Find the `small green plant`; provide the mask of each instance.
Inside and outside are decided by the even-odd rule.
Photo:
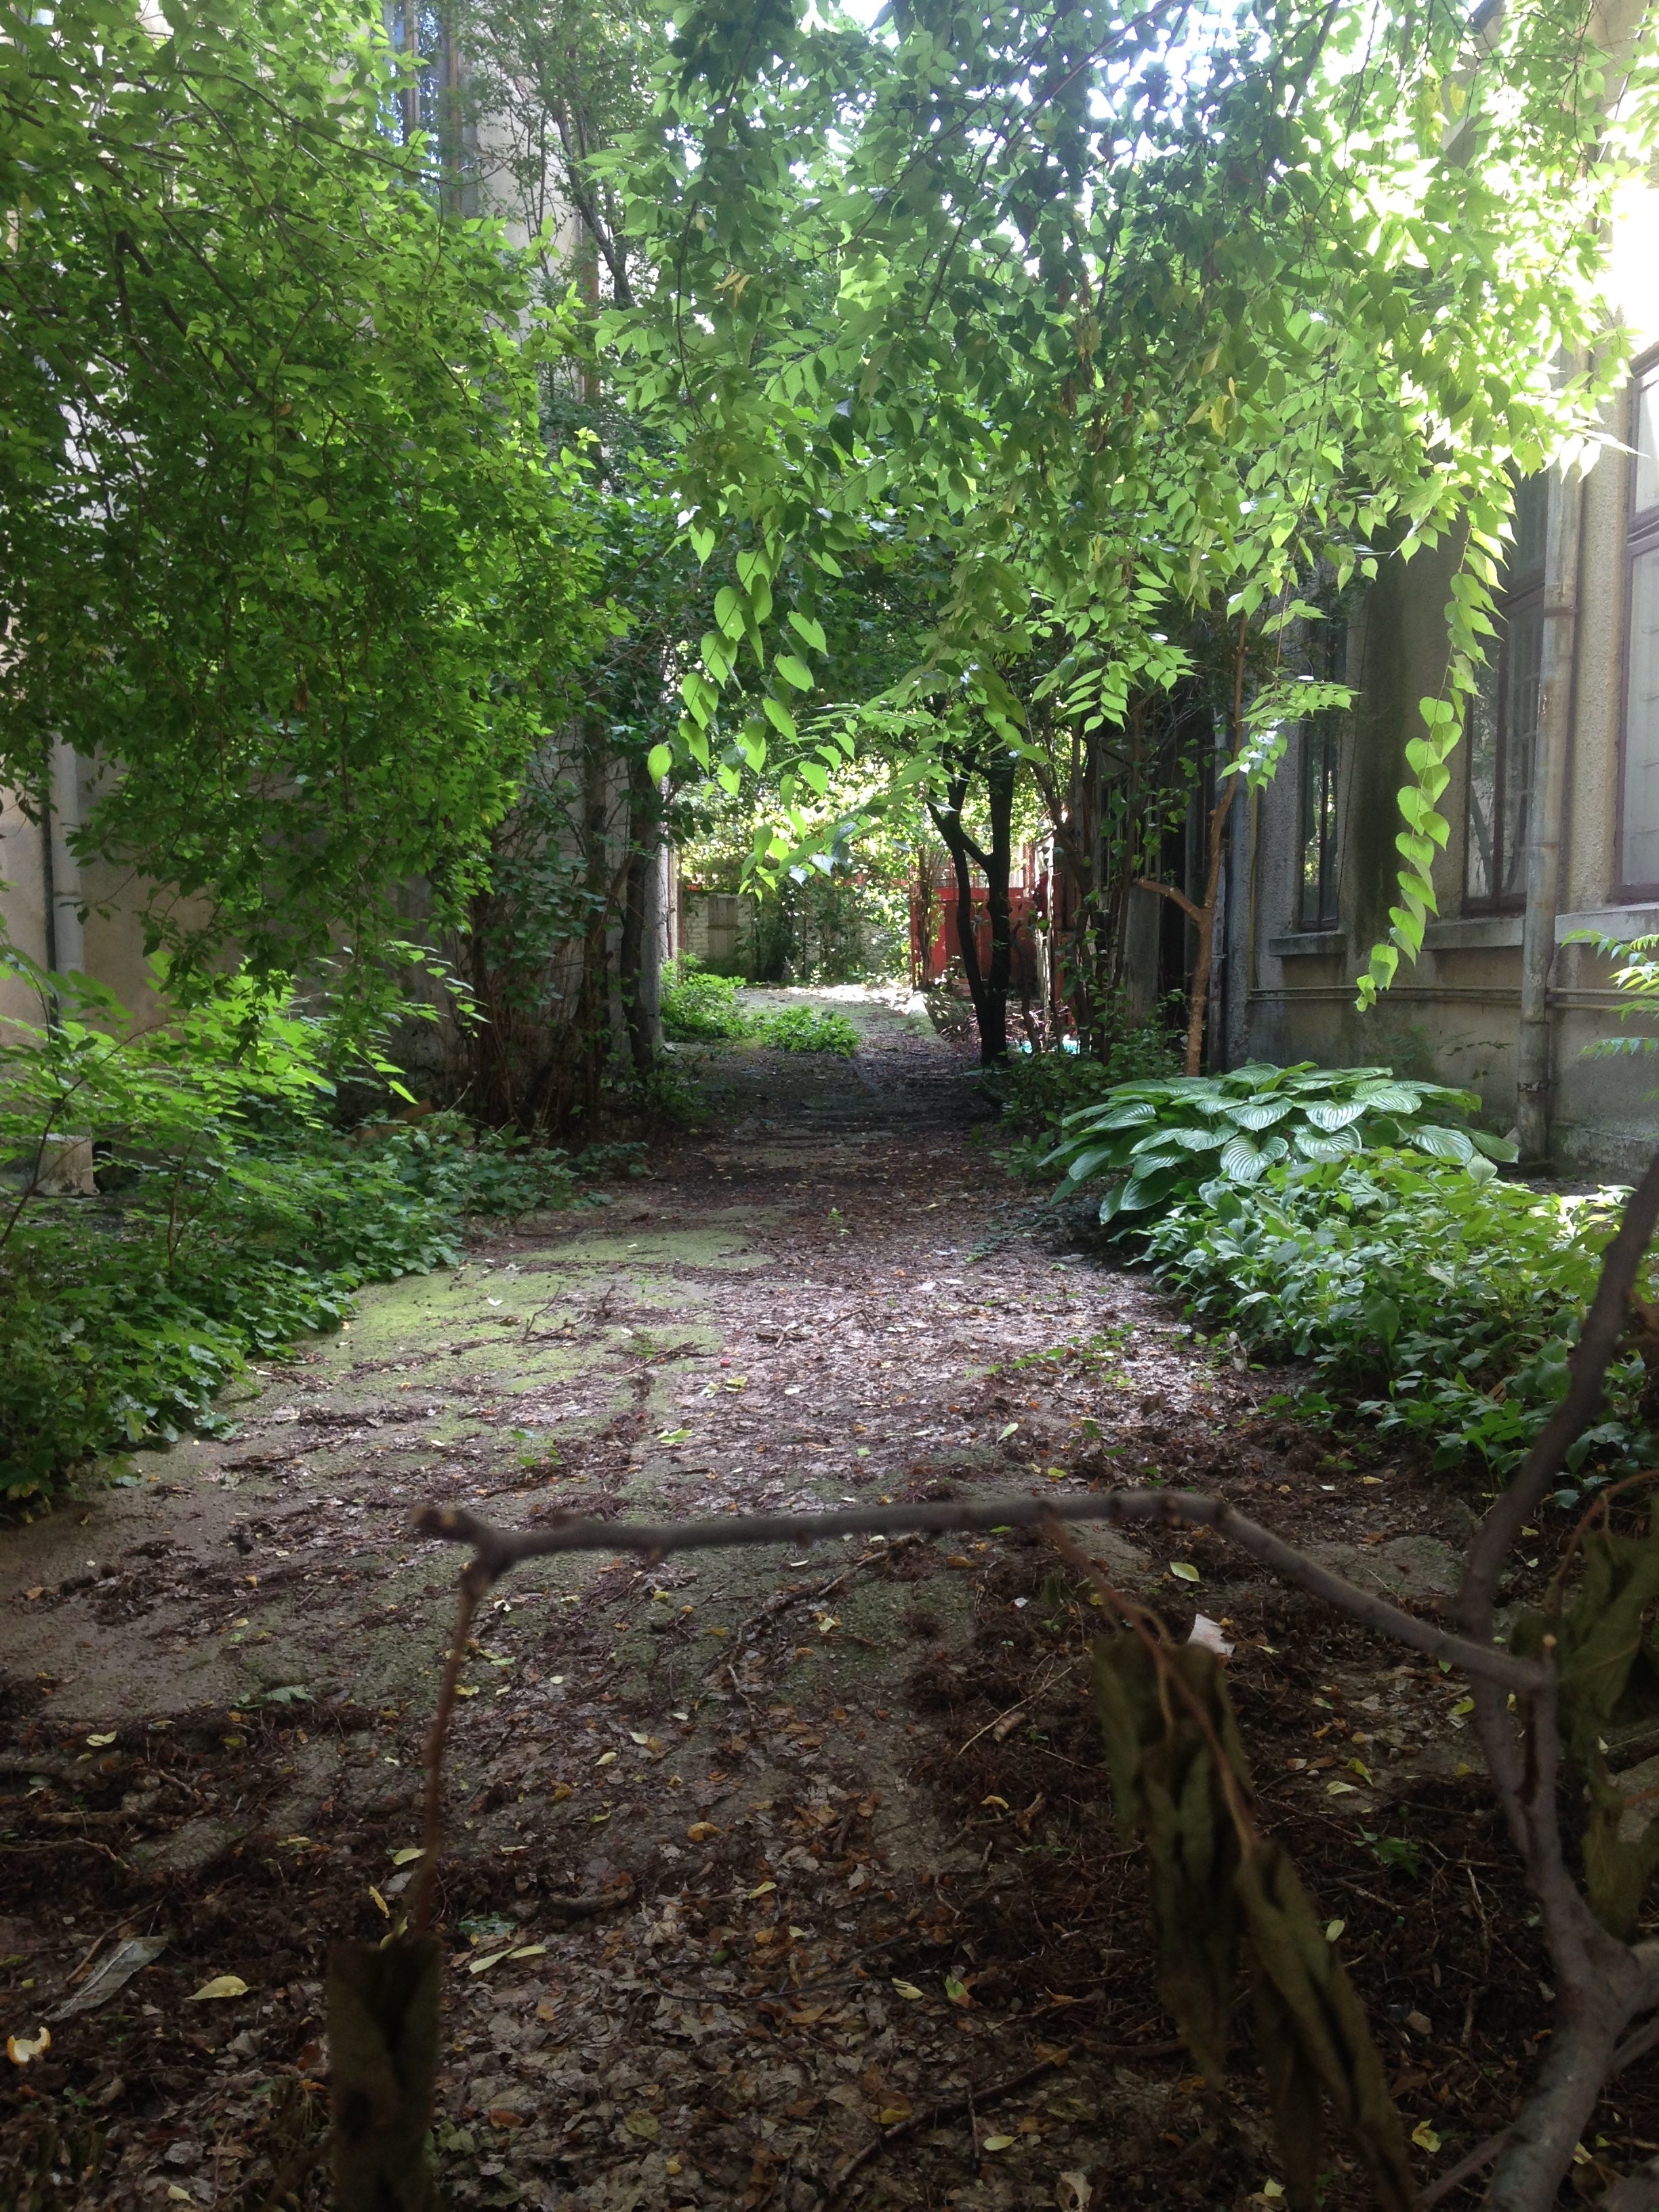
[[[763,1042],[774,1048],[797,1053],[828,1053],[851,1057],[858,1049],[860,1036],[854,1024],[843,1015],[798,1004],[761,1017],[756,1032]]]
[[[1620,1009],[1621,1022],[1659,1023],[1659,935],[1646,935],[1625,941],[1589,930],[1571,934],[1565,942],[1590,944],[1603,957],[1619,963],[1612,978],[1613,985],[1626,1002]],[[1650,1054],[1659,1051],[1659,1035],[1630,1032],[1597,1040],[1584,1047],[1585,1057]]]
[[[1157,1010],[1137,1019],[1126,1018],[1113,1029],[1105,1052],[1054,1050],[1013,1054],[986,1079],[986,1086],[1000,1108],[1000,1127],[1017,1138],[1007,1160],[1019,1172],[1040,1172],[1068,1116],[1098,1104],[1125,1083],[1173,1076],[1178,1071],[1179,1054],[1167,1024]]]
[[[713,974],[688,957],[678,962],[664,977],[660,993],[660,1012],[665,1036],[679,1042],[736,1040],[753,1034],[754,1020],[738,1003],[738,981],[735,978]]]
[[[1620,1192],[1576,1198],[1546,1195],[1411,1152],[1386,1152],[1334,1163],[1281,1163],[1249,1186],[1216,1178],[1170,1210],[1147,1231],[1146,1251],[1198,1316],[1233,1331],[1253,1355],[1310,1360],[1320,1379],[1389,1434],[1418,1439],[1441,1468],[1475,1458],[1501,1476],[1522,1460],[1566,1386],[1566,1361],[1618,1214]],[[1573,1475],[1589,1480],[1638,1464],[1645,1425],[1639,1404],[1646,1376],[1639,1353],[1628,1352],[1609,1369],[1606,1416],[1576,1441],[1567,1463]]]
[[[213,1402],[252,1356],[279,1357],[298,1334],[337,1328],[357,1285],[453,1261],[466,1220],[583,1202],[583,1176],[633,1164],[638,1147],[609,1147],[580,1162],[442,1115],[343,1137],[323,1119],[334,1091],[325,1029],[232,978],[217,1000],[140,1026],[100,987],[13,962],[13,969],[57,1006],[52,1020],[0,1024],[0,1169],[11,1187],[0,1207],[0,1501],[41,1498],[101,1455],[225,1425]],[[381,1060],[370,1070],[407,1098]]]
[[[1109,1177],[1099,1214],[1101,1224],[1144,1229],[1121,1217],[1150,1214],[1187,1198],[1214,1177],[1247,1187],[1281,1162],[1335,1163],[1378,1146],[1405,1146],[1489,1176],[1492,1160],[1513,1161],[1515,1146],[1464,1123],[1480,1105],[1474,1093],[1394,1075],[1384,1067],[1322,1070],[1308,1062],[1285,1068],[1254,1063],[1219,1077],[1182,1076],[1121,1084],[1098,1104],[1066,1115],[1063,1140],[1044,1157],[1044,1166],[1065,1165],[1068,1184]]]

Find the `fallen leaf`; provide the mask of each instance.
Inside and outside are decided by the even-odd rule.
[[[490,2123],[498,2128],[514,2129],[528,2124],[527,2116],[508,2106],[489,2107],[487,2116]]]
[[[368,1888],[368,1894],[383,1915],[389,1919],[391,1916],[391,1909],[379,1889],[371,1884]]]
[[[992,2153],[999,2152],[1012,2146],[1015,2141],[1014,2137],[1006,2135],[993,2135],[982,2139],[980,2147],[982,2152]]]
[[[1210,1650],[1224,1659],[1231,1657],[1236,1646],[1224,1637],[1219,1624],[1200,1613],[1195,1616],[1188,1641]]]
[[[1183,1581],[1194,1583],[1202,1581],[1200,1571],[1189,1562],[1176,1561],[1170,1564],[1169,1571],[1170,1575]]]
[[[1327,1923],[1324,1933],[1327,1942],[1334,1943],[1341,1935],[1346,1923],[1343,1918],[1334,1918]]]
[[[106,1733],[91,1734],[85,1739],[88,1747],[105,1747],[117,1741],[117,1731],[111,1731]]]
[[[468,1960],[468,1970],[471,1974],[477,1975],[488,1971],[510,1954],[504,1949]]]
[[[653,2114],[644,2111],[635,2111],[625,2116],[623,2124],[629,2132],[641,2140],[653,2142],[657,2140],[660,2132],[659,2121]]]
[[[966,1985],[955,1977],[947,1976],[945,1982],[945,1988],[947,1997],[953,2004],[964,2007],[971,2002],[970,1994]]]
[[[50,2016],[58,2021],[100,2006],[129,1982],[136,1973],[155,1960],[167,1947],[171,1936],[165,1934],[154,1936],[127,1939],[109,1953],[79,1989],[64,2000]]]
[[[52,2039],[49,2029],[43,2027],[32,2036],[11,2036],[7,2039],[7,2055],[15,2065],[24,2066],[43,2055],[51,2046]]]
[[[700,1820],[689,1825],[685,1832],[688,1840],[696,1843],[702,1843],[719,1835],[720,1832],[717,1826],[710,1822]]]
[[[769,1880],[762,1882],[746,1894],[752,1899],[775,1890],[776,1885],[775,1881]]]
[[[393,1866],[399,1868],[412,1863],[424,1856],[423,1847],[411,1846],[393,1850],[390,1855]]]
[[[1417,2147],[1431,2154],[1437,2152],[1441,2147],[1441,2138],[1427,2121],[1424,2120],[1418,2123],[1412,2134],[1412,2141]]]
[[[895,1978],[890,1984],[899,1995],[908,2000],[915,2001],[923,1999],[924,1993],[921,1989],[909,1981]]]
[[[1338,1780],[1329,1783],[1326,1785],[1328,1793],[1332,1795],[1345,1794],[1357,1794],[1355,1785]]]
[[[677,1444],[688,1439],[691,1434],[691,1430],[686,1426],[658,1432],[658,1441],[666,1444]]]
[[[515,1948],[507,1954],[514,1959],[522,1959],[545,1955],[547,1948],[544,1942]]]
[[[212,1978],[192,1994],[188,2001],[214,2000],[240,1996],[247,1993],[249,1986],[240,1976],[227,1974]]]
[[[468,1686],[461,1685],[457,1686],[455,1694],[459,1698],[466,1698],[473,1697],[480,1693],[477,1686]]]
[[[27,1589],[24,1594],[27,1600],[32,1601],[39,1600],[44,1594],[45,1586],[38,1585]]]
[[[990,1795],[980,1800],[981,1806],[992,1806],[1009,1810],[1008,1800],[1000,1796]]]
[[[556,2007],[550,2000],[544,1998],[538,2002],[536,2010],[536,2018],[545,2025],[554,2021],[557,2016]]]
[[[886,2106],[879,2111],[877,2117],[879,2124],[883,2126],[895,2126],[911,2118],[913,2107],[908,2101]]]
[[[1064,2171],[1057,2176],[1055,2189],[1055,2202],[1061,2212],[1089,2212],[1093,2187],[1085,2171]]]
[[[617,1753],[613,1749],[602,1753],[595,1763],[599,1766],[603,1767],[616,1763]]]
[[[550,1801],[556,1803],[567,1800],[574,1794],[572,1785],[566,1782],[562,1781],[555,1784],[550,1795]]]
[[[1407,2014],[1405,2025],[1418,2034],[1425,2035],[1431,2032],[1432,2021],[1419,2010],[1414,2009]]]

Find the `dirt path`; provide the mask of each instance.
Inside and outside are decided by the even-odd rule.
[[[278,2166],[322,2128],[321,1968],[329,1939],[384,1932],[410,1881],[420,1750],[452,1620],[455,1557],[407,1534],[408,1509],[438,1498],[516,1522],[556,1510],[661,1516],[990,1487],[1073,1489],[1142,1474],[1226,1487],[1298,1539],[1417,1604],[1444,1588],[1468,1509],[1441,1483],[1334,1456],[1262,1401],[1274,1382],[1201,1357],[1145,1279],[1061,1248],[988,1153],[971,1068],[915,1018],[870,998],[852,1003],[866,1045],[850,1064],[738,1048],[694,1054],[714,1111],[601,1211],[551,1216],[477,1245],[463,1268],[366,1293],[350,1330],[272,1371],[228,1443],[191,1443],[139,1464],[134,1481],[0,1538],[3,2032],[53,2027],[51,2051],[6,2073],[0,2203],[34,2207],[258,2206]],[[813,2212],[844,2164],[942,2100],[949,2112],[875,2149],[844,2191],[866,2206],[1216,2206],[1254,2202],[1275,2170],[1250,2092],[1218,2105],[1185,2072],[1152,1986],[1142,1874],[1115,1833],[1086,1694],[1089,1608],[1036,1542],[996,1540],[703,1556],[647,1574],[626,1559],[528,1567],[495,1593],[477,1628],[453,1748],[443,1926],[451,1943],[438,2146],[454,2203],[619,2211],[679,2204]],[[1091,1546],[1185,1634],[1196,1609],[1222,1622],[1265,1808],[1330,1910],[1391,2053],[1407,2116],[1455,2148],[1507,2114],[1509,2074],[1548,2020],[1524,1905],[1467,1761],[1455,1684],[1374,1648],[1196,1537],[1133,1544],[1097,1531]],[[120,1942],[148,1936],[167,1947],[95,2009],[55,2017]],[[1633,2089],[1607,2139],[1655,2130]]]

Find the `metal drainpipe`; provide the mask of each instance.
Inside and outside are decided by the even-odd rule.
[[[1550,501],[1547,532],[1540,696],[1530,807],[1516,1072],[1516,1130],[1522,1168],[1545,1169],[1549,1162],[1551,1048],[1548,986],[1556,950],[1555,932],[1559,903],[1572,722],[1583,477],[1575,471]]]

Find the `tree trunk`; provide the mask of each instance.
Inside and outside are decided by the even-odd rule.
[[[981,1021],[981,1063],[992,1066],[1007,1055],[1007,1001],[1012,968],[1012,915],[1011,911],[1012,820],[1016,769],[1012,757],[1000,754],[986,772],[991,827],[990,851],[985,866],[991,935],[991,957],[986,981],[986,1008]]]
[[[607,945],[611,914],[608,842],[608,757],[601,732],[591,728],[584,732],[582,769],[582,827],[584,874],[589,915],[583,939],[575,1040],[586,1133],[591,1142],[600,1120],[603,1072],[608,1052],[610,1003]]]
[[[630,763],[629,782],[628,858],[618,958],[622,1005],[634,1072],[641,1085],[647,1082],[656,1066],[659,1045],[657,909],[656,892],[661,842],[661,803],[658,787],[641,758]]]

